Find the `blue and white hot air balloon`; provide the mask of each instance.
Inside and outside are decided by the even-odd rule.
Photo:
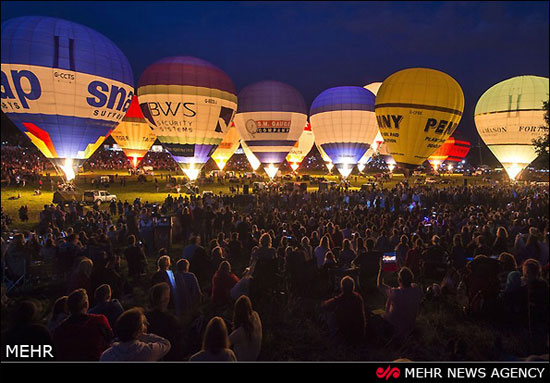
[[[239,94],[239,102],[234,122],[242,138],[248,147],[261,163],[268,175],[272,178],[276,175],[279,167],[302,133],[307,121],[307,110],[304,99],[296,89],[289,85],[274,81],[263,81],[245,87]]]
[[[127,58],[115,44],[103,35],[85,26],[57,18],[33,16],[10,19],[1,24],[1,52],[2,110],[19,129],[28,136],[43,154],[64,171],[67,180],[72,179],[80,164],[91,156],[104,139],[123,119],[133,97],[133,73]]]
[[[310,121],[316,142],[330,158],[343,177],[347,177],[355,166],[370,147],[378,131],[374,109],[375,103],[375,95],[370,91],[364,88],[355,86],[345,86],[327,89],[318,95],[312,104],[310,114]]]

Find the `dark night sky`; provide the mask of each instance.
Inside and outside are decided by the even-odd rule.
[[[383,80],[396,71],[410,67],[428,67],[443,71],[454,77],[462,86],[466,101],[465,112],[458,131],[477,143],[473,115],[475,104],[482,93],[497,82],[519,75],[549,76],[549,2],[157,2],[35,2],[1,1],[1,21],[24,15],[44,15],[62,18],[83,24],[104,34],[117,44],[128,58],[133,68],[136,81],[147,66],[162,57],[180,55],[196,56],[207,60],[224,70],[233,80],[238,90],[253,82],[269,79],[287,82],[300,90],[309,106],[317,94],[330,87],[348,85],[364,85],[370,82]]]

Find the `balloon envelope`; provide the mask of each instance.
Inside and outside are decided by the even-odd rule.
[[[310,115],[310,120],[317,144],[321,146],[344,177],[348,176],[353,168],[365,153],[376,136],[377,130],[374,109],[375,97],[373,93],[361,87],[346,86],[327,89],[321,93],[312,103]]]
[[[439,167],[448,157],[451,151],[454,146],[455,141],[453,137],[449,137],[444,144],[439,147],[433,154],[428,157],[428,161],[436,172]]]
[[[471,143],[469,141],[461,139],[457,139],[457,137],[454,137],[454,143],[447,158],[447,162],[460,162],[465,159],[469,152],[471,147]]]
[[[148,67],[141,76],[138,83],[138,94],[143,113],[161,143],[168,150],[190,179],[195,179],[203,166],[217,147],[222,141],[237,108],[237,98],[235,88],[230,78],[221,70],[205,60],[186,56],[163,58]]]
[[[376,99],[376,115],[379,127],[390,154],[401,167],[408,168],[414,168],[422,163],[436,150],[441,146],[457,127],[463,112],[464,104],[464,96],[460,85],[450,76],[437,70],[422,68],[411,68],[394,73],[385,80],[379,89]]]
[[[134,95],[129,108],[121,123],[115,128],[111,135],[115,141],[120,147],[124,153],[131,161],[134,167],[137,167],[143,158],[156,140],[156,136],[149,126],[143,115],[139,105],[138,97]]]
[[[42,153],[56,165],[63,168],[68,179],[74,177],[74,171],[85,159],[89,158],[106,137],[124,117],[133,96],[133,73],[127,58],[115,44],[103,35],[85,26],[61,19],[38,16],[13,18],[1,24],[2,110],[21,131],[26,134]]]
[[[240,144],[240,137],[238,131],[232,122],[231,126],[225,135],[222,141],[212,155],[212,158],[216,163],[219,169],[223,170],[227,162],[235,152],[238,148]]]
[[[262,81],[245,87],[239,94],[239,105],[234,121],[242,138],[250,149],[259,160],[272,178],[281,164],[300,136],[307,121],[307,111],[304,100],[300,93],[289,85],[274,81]]]
[[[307,124],[304,129],[302,134],[294,146],[290,151],[286,157],[286,159],[295,172],[303,160],[311,150],[314,144],[314,135],[311,128],[310,124]]]
[[[482,95],[477,103],[474,114],[474,118],[477,130],[482,139],[506,170],[509,176],[513,179],[538,156],[532,141],[548,133],[548,128],[545,123],[542,102],[548,100],[549,88],[549,79],[537,76],[519,76],[501,82],[491,87]]]

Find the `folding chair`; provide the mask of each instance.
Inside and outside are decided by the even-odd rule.
[[[26,282],[27,267],[25,259],[23,262],[23,273],[21,276],[12,278],[9,276],[14,275],[10,272],[9,267],[4,259],[2,262],[2,283],[4,283],[7,289],[6,293],[8,293],[12,290],[19,286],[24,286]]]

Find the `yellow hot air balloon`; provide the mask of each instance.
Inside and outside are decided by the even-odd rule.
[[[464,96],[460,85],[450,76],[437,70],[424,68],[411,68],[394,73],[385,80],[378,91],[375,110],[379,128],[390,153],[398,165],[405,169],[411,169],[423,163],[431,154],[437,150],[456,129],[463,113],[464,105]]]
[[[532,141],[548,133],[548,127],[545,123],[542,102],[548,100],[549,94],[549,78],[534,76],[517,76],[494,85],[481,96],[475,108],[474,119],[478,132],[485,143],[503,166],[511,179],[515,179],[517,175],[538,156]]]
[[[289,163],[293,171],[297,170],[303,160],[311,150],[314,144],[314,135],[311,126],[308,122],[302,134],[294,146],[290,151],[286,157],[287,162]]]
[[[254,171],[255,171],[260,167],[261,163],[258,159],[246,144],[244,140],[241,139],[240,142],[242,148],[253,170]]]
[[[124,153],[131,161],[135,169],[136,168],[153,144],[156,139],[155,135],[145,119],[140,108],[137,96],[134,95],[129,108],[125,116],[122,121],[111,134],[116,143],[120,146]]]
[[[238,148],[240,143],[240,137],[237,129],[233,123],[225,135],[222,141],[214,152],[211,157],[216,163],[219,169],[223,170],[227,162],[235,152]]]

